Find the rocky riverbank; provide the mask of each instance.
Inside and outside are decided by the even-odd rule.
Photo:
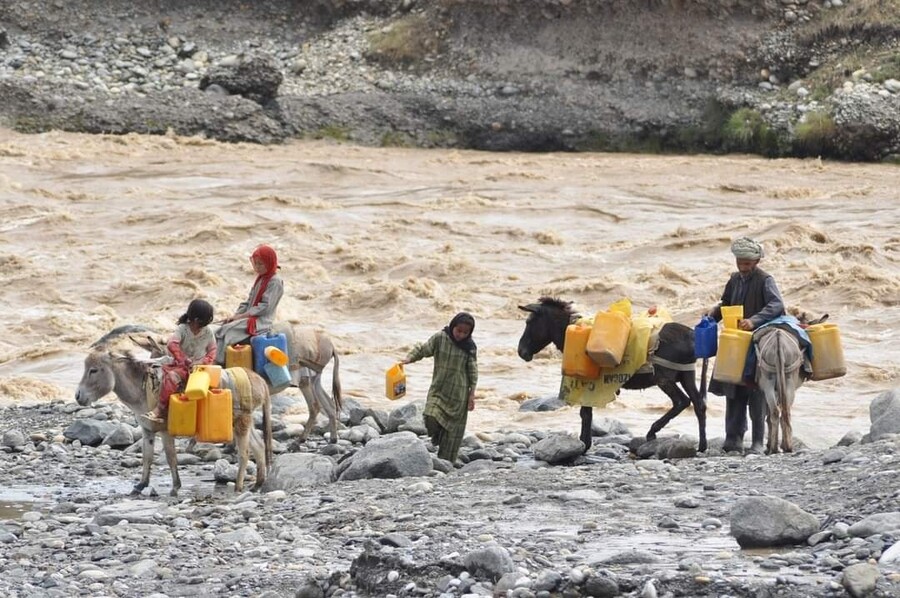
[[[303,2],[156,2],[147,5],[119,0],[41,3],[15,0],[0,6],[0,125],[26,131],[54,129],[89,132],[201,135],[221,140],[271,143],[294,137],[324,137],[366,144],[516,150],[752,151],[769,155],[818,155],[861,160],[895,160],[900,153],[900,63],[896,57],[898,1],[830,0],[817,6],[802,0],[742,0],[726,3],[698,0],[654,3],[592,0],[310,0]]]
[[[458,467],[437,458],[421,433],[421,406],[411,402],[390,413],[369,410],[350,401],[337,445],[325,443],[320,427],[309,444],[296,441],[302,427],[293,398],[282,394],[275,399],[277,459],[262,493],[233,494],[234,458],[224,447],[201,444],[190,454],[179,440],[179,460],[184,486],[178,498],[168,497],[169,477],[158,449],[151,489],[138,497],[126,496],[140,469],[140,431],[130,413],[111,400],[86,409],[68,401],[0,409],[3,466],[0,471],[0,593],[6,596],[430,596],[578,597],[583,596],[895,596],[900,590],[900,495],[894,482],[900,459],[896,412],[900,409],[900,391],[883,393],[872,404],[873,429],[864,437],[849,435],[832,449],[771,456],[723,454],[717,438],[706,455],[696,455],[695,439],[670,437],[645,444],[614,419],[597,419],[593,449],[580,457],[581,444],[571,436],[501,431],[467,437]]]

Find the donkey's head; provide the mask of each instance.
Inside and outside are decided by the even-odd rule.
[[[538,303],[530,304],[518,308],[529,313],[524,330],[518,344],[518,356],[526,362],[532,361],[533,356],[552,342],[559,350],[563,350],[566,328],[572,320],[579,315],[572,310],[572,303],[549,297],[541,297]]]
[[[115,374],[113,367],[111,354],[107,351],[94,348],[85,359],[84,371],[75,396],[77,403],[86,407],[96,400],[111,392],[115,386]]]
[[[154,363],[136,358],[130,351],[113,351],[101,345],[93,346],[85,360],[84,371],[75,396],[76,401],[82,406],[86,406],[114,391],[119,399],[130,407],[142,405],[146,398],[143,386],[145,377]]]
[[[802,327],[806,328],[806,327],[826,322],[829,318],[829,314],[824,314],[816,318],[809,312],[801,308],[792,306],[787,309],[788,314],[796,317]]]

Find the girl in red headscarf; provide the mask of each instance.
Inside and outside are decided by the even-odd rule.
[[[226,346],[246,342],[251,336],[269,332],[273,325],[276,309],[284,291],[283,280],[277,275],[278,263],[276,251],[267,245],[259,245],[249,259],[257,276],[246,301],[242,302],[234,314],[226,319],[216,333],[217,350],[216,363],[224,364]]]

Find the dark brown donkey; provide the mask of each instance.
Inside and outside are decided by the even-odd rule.
[[[696,384],[694,344],[694,333],[690,327],[677,323],[668,323],[663,325],[659,333],[659,344],[651,360],[654,364],[653,373],[636,373],[622,386],[627,389],[641,390],[657,385],[672,401],[673,407],[652,425],[646,436],[647,440],[652,440],[661,429],[689,405],[693,404],[699,427],[699,452],[707,450],[706,423],[706,403]],[[541,297],[537,303],[518,307],[529,314],[525,328],[518,345],[518,355],[526,362],[531,361],[534,355],[552,342],[561,352],[564,347],[566,327],[581,316],[572,311],[572,303],[549,297]],[[582,424],[580,437],[587,451],[592,442],[592,408],[582,406],[580,412]]]

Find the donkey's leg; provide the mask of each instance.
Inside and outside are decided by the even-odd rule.
[[[780,419],[781,419],[778,409],[770,407],[767,412],[767,437],[766,454],[776,454],[778,451],[778,443]]]
[[[240,413],[234,417],[234,441],[238,456],[238,470],[235,482],[235,493],[243,491],[244,481],[249,455],[248,447],[250,428],[252,425],[252,416],[247,413]]]
[[[592,447],[592,418],[593,412],[592,407],[584,406],[580,407],[581,429],[580,438],[584,446],[584,451],[585,453]]]
[[[658,385],[672,401],[673,405],[663,416],[653,423],[646,436],[646,440],[652,440],[656,438],[656,434],[678,415],[691,403],[690,399],[677,385],[675,380],[661,380]]]
[[[758,379],[759,391],[764,397],[765,401],[766,419],[768,429],[766,443],[766,453],[771,454],[778,453],[779,424],[784,415],[783,411],[780,408],[778,396],[779,390],[774,372],[760,372]]]
[[[142,463],[143,467],[141,481],[133,487],[132,494],[140,494],[149,484],[151,470],[154,454],[155,432],[150,431],[146,428],[142,428]]]
[[[698,452],[706,452],[708,446],[706,426],[706,412],[707,408],[705,396],[701,394],[696,384],[696,375],[694,371],[681,372],[678,377],[679,383],[690,399],[692,405],[698,422],[698,431],[699,437]]]
[[[177,465],[177,457],[174,438],[167,433],[163,432],[162,435],[164,451],[168,465],[170,469],[172,480],[172,489],[170,492],[170,496],[176,497],[181,486]]]
[[[332,398],[327,393],[322,386],[321,381],[321,375],[317,373],[313,379],[313,393],[316,399],[316,403],[320,406],[327,416],[329,420],[330,437],[329,442],[333,444],[337,442],[338,438],[337,433],[338,415],[336,411],[336,407]]]
[[[307,405],[309,416],[304,428],[304,430],[299,439],[302,443],[306,441],[318,416],[319,407],[313,392],[312,386],[309,377],[304,376],[300,378],[299,387],[303,395]]]
[[[796,390],[800,382],[800,375],[799,370],[787,375],[788,380],[786,384],[786,388],[783,395],[783,402],[781,414],[782,435],[781,444],[783,452],[788,453],[793,452],[792,425],[792,405]]]
[[[251,490],[260,490],[266,479],[268,465],[264,444],[258,431],[254,428],[249,431],[249,444],[256,466],[256,480]]]

